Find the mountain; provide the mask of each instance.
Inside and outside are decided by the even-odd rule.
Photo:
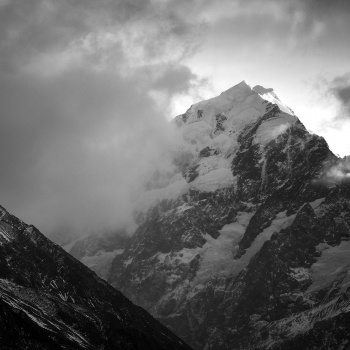
[[[64,247],[73,256],[87,266],[102,278],[106,280],[110,272],[112,262],[115,256],[123,253],[126,245],[130,238],[125,229],[120,229],[115,231],[100,232],[96,232],[82,239],[75,240]]]
[[[0,348],[4,350],[22,350],[89,349],[93,350],[126,349],[178,349],[192,349],[140,307],[136,306],[121,293],[109,285],[81,263],[45,237],[34,227],[24,223],[0,207]]]
[[[183,144],[171,157],[174,170],[166,181],[144,193],[135,204],[135,218],[138,228],[118,252],[114,245],[114,256],[104,277],[111,285],[120,290],[135,303],[143,307],[195,349],[213,350],[264,349],[349,349],[350,333],[350,305],[348,288],[350,284],[350,161],[334,156],[323,138],[309,132],[290,108],[283,103],[273,90],[260,86],[252,87],[244,81],[216,97],[193,105],[184,113],[173,120],[174,127],[183,135]],[[106,250],[101,248],[89,258],[106,254]],[[80,258],[88,255],[87,250],[82,250]],[[96,270],[100,263],[94,260]]]

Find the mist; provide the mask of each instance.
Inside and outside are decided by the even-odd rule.
[[[171,171],[172,164],[163,161],[164,155],[173,150],[179,137],[169,122],[174,113],[174,101],[191,93],[196,94],[207,81],[193,73],[185,64],[185,59],[200,47],[198,32],[203,23],[195,23],[182,14],[186,7],[179,9],[175,2],[170,2],[166,9],[152,2],[105,2],[98,8],[91,1],[74,3],[36,0],[24,3],[17,1],[1,1],[0,6],[1,29],[0,40],[0,105],[1,119],[0,158],[1,163],[0,184],[1,205],[27,223],[36,225],[46,236],[60,229],[81,235],[96,231],[111,230],[132,222],[132,202],[144,191],[149,174],[155,171],[162,172]]]
[[[350,9],[347,1],[339,1],[336,6],[329,6],[328,1],[283,1],[268,0],[263,4],[257,1],[167,0],[145,0],[95,1],[11,0],[0,0],[0,111],[1,115],[0,162],[0,204],[27,223],[36,225],[47,236],[53,231],[64,230],[84,234],[92,231],[116,228],[131,220],[132,203],[145,188],[155,185],[146,178],[152,173],[171,172],[173,164],[164,161],[164,154],[175,149],[178,137],[169,126],[169,120],[187,109],[191,104],[209,96],[211,71],[219,76],[219,67],[225,70],[221,86],[211,97],[238,82],[241,72],[262,80],[257,82],[273,86],[271,79],[292,86],[289,66],[295,66],[302,75],[310,69],[310,65],[290,65],[290,52],[311,54],[317,46],[328,42],[327,53],[336,52],[337,45],[347,48]],[[348,116],[348,80],[335,81],[330,93],[342,107],[343,114]],[[332,73],[332,77],[341,76],[343,68],[339,68],[339,72]],[[315,50],[317,58],[325,56]],[[271,68],[261,70],[261,64]],[[279,65],[288,69],[278,70]],[[272,57],[281,59],[273,62]]]
[[[337,76],[330,81],[327,85],[328,93],[335,99],[338,104],[338,115],[336,116],[336,120],[349,121],[350,117],[350,74],[348,73],[341,76]]]
[[[45,232],[50,232],[58,226],[73,226],[74,230],[82,231],[113,226],[129,218],[132,200],[142,188],[143,178],[154,168],[165,166],[158,161],[164,152],[170,151],[176,141],[176,134],[165,117],[164,112],[158,108],[153,100],[131,80],[106,72],[94,72],[84,69],[72,69],[56,77],[48,79],[38,78],[32,75],[22,76],[19,82],[15,81],[7,82],[1,86],[1,96],[2,114],[8,117],[2,119],[2,136],[0,142],[2,171],[0,176],[2,200],[4,206],[26,221],[36,225]]]
[[[341,180],[350,178],[350,158],[348,157],[343,157],[345,158],[339,160],[336,165],[335,165],[328,170],[326,174],[327,178],[335,181],[339,181]]]

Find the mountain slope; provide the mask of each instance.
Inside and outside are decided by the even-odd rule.
[[[35,228],[24,223],[1,208],[0,223],[0,339],[1,349],[148,349],[191,349],[185,343],[168,330],[141,308],[134,305],[120,293],[98,277],[90,270],[67,253],[61,248],[47,239]]]
[[[307,349],[339,349],[346,344],[349,333],[340,331],[339,325],[346,328],[348,316],[347,294],[350,259],[347,254],[350,222],[350,205],[348,161],[339,159],[330,151],[324,139],[308,132],[292,110],[281,101],[273,90],[257,86],[252,88],[244,81],[214,98],[198,103],[172,121],[184,138],[182,147],[172,159],[177,171],[166,184],[145,193],[135,205],[135,218],[139,226],[120,254],[116,255],[107,276],[108,282],[151,313],[159,320],[196,349],[290,349],[296,346]],[[327,333],[321,332],[327,327],[334,330]]]

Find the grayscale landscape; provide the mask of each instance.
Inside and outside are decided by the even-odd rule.
[[[0,111],[1,115],[0,162],[0,348],[6,350],[100,349],[287,350],[350,350],[350,97],[350,5],[347,1],[237,0],[126,0],[106,1],[0,0]]]

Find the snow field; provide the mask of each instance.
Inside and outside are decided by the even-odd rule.
[[[94,255],[92,256],[84,256],[81,260],[82,263],[88,267],[93,271],[100,277],[105,280],[107,280],[111,267],[113,259],[118,255],[122,254],[124,251],[124,249],[116,249],[115,251],[109,252],[100,251]]]
[[[306,292],[311,293],[329,286],[337,280],[340,280],[341,292],[345,291],[350,285],[350,241],[344,241],[338,246],[332,247],[325,243],[318,246],[317,249],[322,252],[322,255],[318,258],[316,263],[311,266],[310,271],[313,282]]]

